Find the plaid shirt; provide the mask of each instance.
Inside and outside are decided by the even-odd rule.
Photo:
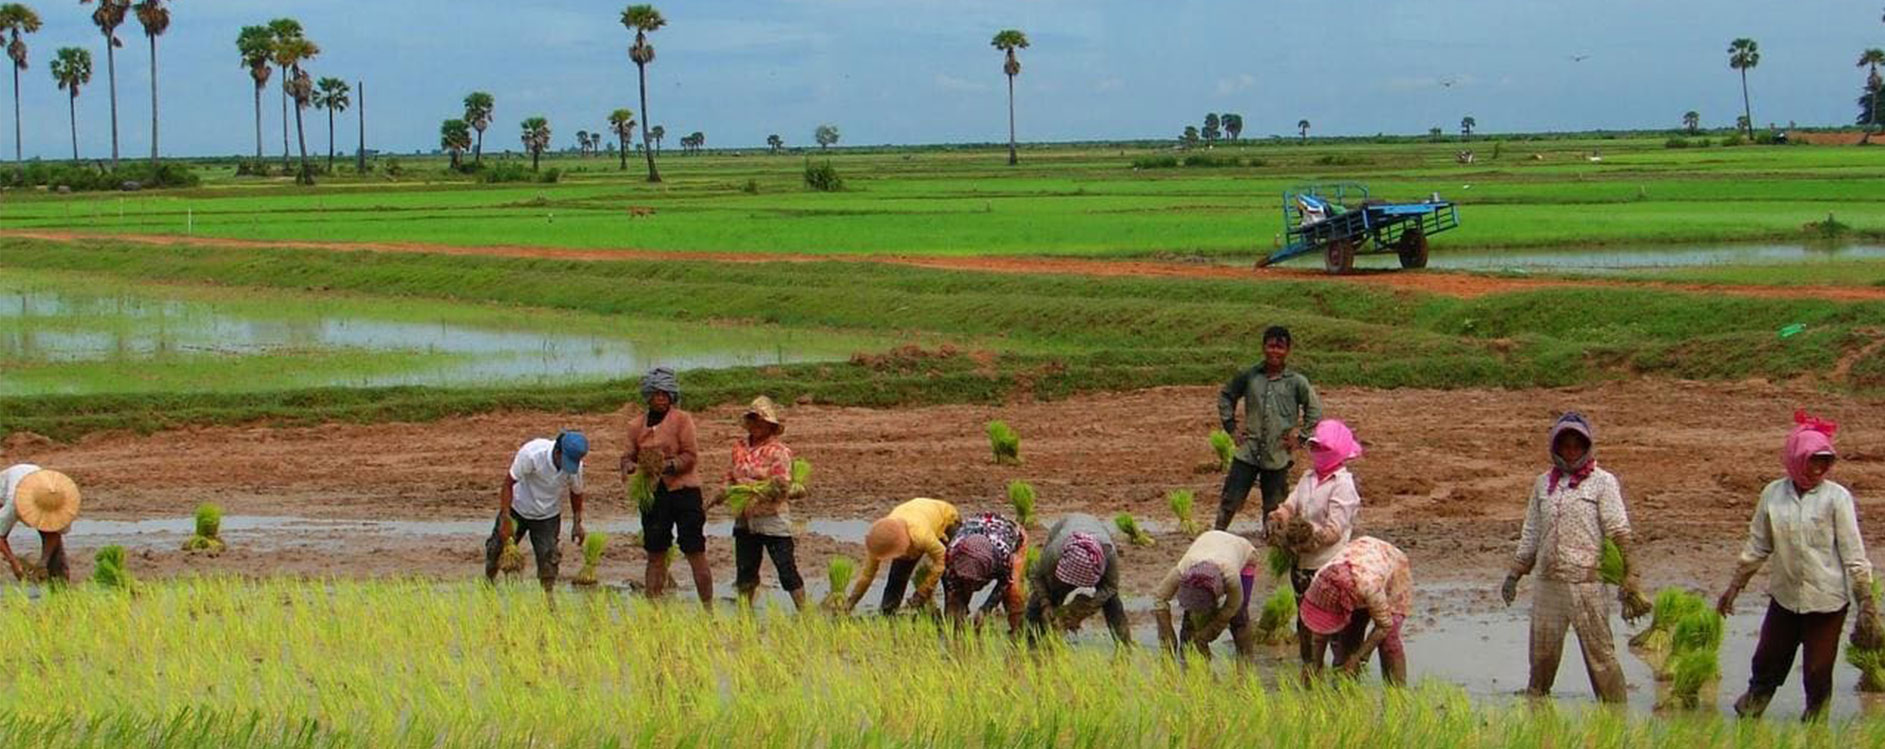
[[[789,482],[793,454],[789,447],[776,437],[756,446],[749,445],[746,437],[735,441],[732,447],[732,459],[726,474],[726,485],[780,480]],[[753,533],[775,536],[791,536],[790,522],[785,517],[787,499],[781,495],[776,497],[756,497],[741,516]]]

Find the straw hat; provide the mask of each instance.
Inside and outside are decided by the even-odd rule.
[[[908,527],[903,520],[891,516],[875,521],[868,529],[865,540],[866,550],[871,557],[880,559],[891,558],[901,558],[907,553],[912,545]]]
[[[15,506],[19,519],[37,530],[55,533],[65,531],[78,515],[81,499],[77,485],[65,474],[52,470],[39,470],[25,477],[16,487]]]
[[[744,413],[743,417],[754,418],[777,427],[782,433],[784,425],[777,406],[769,397],[762,395],[755,398]]]

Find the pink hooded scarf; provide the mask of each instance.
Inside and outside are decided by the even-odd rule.
[[[1832,439],[1838,428],[1836,423],[1815,417],[1802,410],[1797,410],[1794,417],[1796,425],[1786,440],[1782,455],[1783,463],[1788,474],[1797,486],[1810,490],[1817,487],[1818,482],[1810,479],[1808,474],[1810,460],[1816,454],[1836,454],[1832,444]]]
[[[1317,424],[1309,445],[1313,466],[1319,479],[1326,479],[1344,466],[1347,461],[1360,457],[1364,451],[1347,426],[1339,420],[1325,419]]]

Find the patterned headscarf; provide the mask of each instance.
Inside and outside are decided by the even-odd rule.
[[[1176,596],[1181,609],[1187,612],[1196,612],[1207,611],[1216,607],[1223,590],[1223,580],[1221,571],[1210,562],[1199,562],[1186,569],[1182,574]]]
[[[998,563],[995,546],[987,536],[979,533],[961,535],[949,544],[945,560],[945,570],[950,576],[960,580],[983,582],[994,579]]]
[[[1594,430],[1584,415],[1576,411],[1568,411],[1559,418],[1550,431],[1547,446],[1553,466],[1548,479],[1548,489],[1554,493],[1562,479],[1570,489],[1575,489],[1596,468]],[[1575,464],[1567,462],[1559,455],[1556,447],[1559,437],[1567,432],[1581,435],[1586,442],[1587,448],[1583,457]]]
[[[643,376],[640,386],[640,393],[644,401],[652,397],[655,392],[667,392],[674,403],[679,404],[681,397],[681,393],[676,376],[673,370],[665,367],[657,367],[649,371]]]
[[[1063,583],[1076,587],[1094,587],[1100,582],[1105,568],[1105,555],[1101,544],[1088,533],[1072,533],[1063,545],[1060,557],[1054,569],[1054,577]]]
[[[1320,635],[1330,635],[1340,631],[1345,627],[1351,614],[1357,607],[1356,583],[1351,563],[1344,559],[1326,565],[1318,571],[1303,595],[1299,607],[1299,617],[1310,630]]]
[[[1804,486],[1808,490],[1817,487],[1817,482],[1809,486],[1808,468],[1812,457],[1817,454],[1837,455],[1831,442],[1839,427],[1836,423],[1815,417],[1800,409],[1794,416],[1796,425],[1786,441],[1782,456],[1788,474],[1797,485]]]

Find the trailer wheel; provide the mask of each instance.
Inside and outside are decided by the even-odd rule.
[[[1335,275],[1347,274],[1352,269],[1355,252],[1355,247],[1351,240],[1342,239],[1330,241],[1325,247],[1325,269],[1328,274]]]
[[[1397,251],[1402,269],[1417,269],[1426,268],[1428,261],[1428,243],[1423,232],[1417,229],[1411,229],[1402,235],[1397,244]]]

